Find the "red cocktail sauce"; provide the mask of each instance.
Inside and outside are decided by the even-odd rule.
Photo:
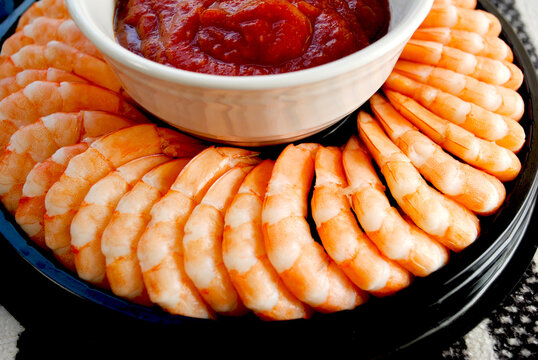
[[[218,75],[258,75],[284,73],[313,67],[338,59],[364,48],[386,33],[390,18],[388,0],[119,0],[116,14],[115,29],[118,42],[130,51],[157,62],[185,70]]]

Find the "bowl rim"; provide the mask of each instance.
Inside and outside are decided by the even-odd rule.
[[[390,49],[394,49],[408,41],[412,34],[420,25],[426,17],[433,5],[433,0],[416,0],[412,2],[410,11],[384,36],[365,48],[337,60],[311,68],[286,73],[266,75],[242,76],[229,76],[200,73],[175,68],[158,63],[135,54],[120,45],[104,33],[97,25],[94,20],[87,17],[86,7],[96,2],[80,0],[65,0],[69,12],[75,23],[86,37],[108,58],[136,72],[140,72],[164,81],[202,88],[237,90],[268,90],[278,88],[292,87],[324,81],[339,76],[368,64],[383,56]]]

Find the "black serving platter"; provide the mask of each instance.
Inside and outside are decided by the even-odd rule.
[[[391,297],[378,299],[372,297],[370,301],[354,310],[330,314],[315,314],[311,319],[279,322],[263,322],[251,314],[240,318],[220,318],[216,321],[195,319],[168,314],[156,307],[143,307],[124,300],[82,281],[59,265],[51,254],[34,245],[17,225],[11,215],[2,208],[0,216],[0,269],[3,285],[0,289],[0,302],[27,328],[19,344],[19,358],[33,358],[37,355],[54,354],[56,358],[66,355],[102,354],[143,355],[184,354],[194,350],[198,354],[231,354],[237,357],[276,354],[320,354],[325,351],[337,356],[349,352],[362,359],[424,357],[428,354],[435,354],[472,329],[498,305],[517,283],[531,261],[537,246],[537,239],[529,235],[538,227],[538,214],[534,213],[538,184],[538,134],[536,122],[538,111],[538,83],[535,71],[522,44],[508,23],[487,0],[479,0],[480,7],[498,16],[503,24],[503,38],[513,49],[516,63],[525,73],[525,82],[519,91],[526,103],[526,112],[521,121],[527,135],[525,146],[518,155],[522,163],[522,171],[515,180],[507,184],[507,200],[495,215],[481,219],[482,233],[476,242],[459,254],[453,254],[449,264],[430,276],[416,280],[411,286]],[[355,113],[333,127],[305,141],[316,141],[332,145],[343,143],[355,130]],[[15,22],[22,10],[18,8],[0,27],[2,40],[13,31]],[[245,347],[255,345],[257,353],[248,353]],[[278,152],[279,148],[262,149],[268,154]],[[29,6],[33,1],[26,0],[21,6]]]

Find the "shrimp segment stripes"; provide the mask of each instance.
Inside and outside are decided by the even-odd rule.
[[[145,228],[150,220],[150,212],[153,205],[164,196],[180,172],[191,158],[179,158],[164,163],[151,170],[128,192],[121,198],[108,224],[104,229],[101,240],[101,251],[105,257],[106,269],[106,274],[112,293],[140,304],[151,304],[144,284],[137,254],[138,242]]]
[[[308,210],[308,197],[314,173],[314,158],[319,144],[305,143],[296,146],[289,144],[277,158],[263,203],[262,220],[266,249],[270,261],[290,291],[300,300],[320,312],[331,312],[354,308],[368,300],[368,293],[357,288],[337,265],[329,257],[321,245],[314,241],[307,222]]]
[[[47,246],[52,250],[59,261],[69,269],[74,271],[74,255],[71,250],[71,241],[70,230],[71,222],[81,203],[92,185],[112,171],[132,160],[144,156],[155,154],[163,154],[173,156],[192,156],[202,150],[204,146],[193,139],[175,131],[164,128],[160,128],[153,124],[143,124],[132,126],[115,131],[104,136],[92,143],[89,149],[71,159],[65,171],[60,178],[48,191],[45,200],[46,213],[44,218],[45,222],[45,238]]]
[[[45,198],[46,194],[52,185],[58,180],[65,170],[70,160],[75,156],[87,150],[93,139],[87,138],[80,143],[59,148],[54,154],[45,160],[36,164],[27,175],[24,185],[22,189],[22,194],[15,215],[15,220],[34,242],[44,249],[48,249],[45,242],[44,224],[45,206]]]
[[[486,110],[481,107],[469,102],[462,100],[455,96],[428,85],[422,84],[393,71],[389,76],[383,88],[396,91],[412,98],[417,101],[437,115],[454,123],[471,132],[480,138],[494,142],[514,152],[518,152],[524,144],[526,135],[524,129],[517,121]]]
[[[248,310],[242,302],[231,280],[222,258],[222,238],[224,227],[224,216],[230,204],[238,190],[245,176],[251,171],[253,167],[236,167],[229,170],[213,183],[198,205],[194,208],[184,227],[183,246],[185,271],[206,301],[215,312],[224,315],[236,316],[245,314]]]
[[[496,177],[503,182],[510,181],[516,178],[521,169],[521,163],[518,157],[511,151],[492,142],[478,138],[473,134],[459,126],[439,117],[412,99],[400,93],[392,91],[384,90],[385,94],[396,110],[412,123],[431,139],[441,146],[445,150],[461,159],[467,163],[484,171]]]
[[[72,73],[100,86],[116,92],[119,92],[122,87],[116,75],[110,67],[104,60],[80,51],[70,46],[58,41],[53,40],[44,45],[32,44],[23,47],[17,52],[7,57],[0,58],[0,79],[16,75],[20,71],[28,69],[42,69],[55,68]]]
[[[491,215],[501,206],[505,199],[506,193],[504,185],[495,177],[457,160],[443,151],[441,147],[419,131],[399,113],[393,107],[381,94],[376,94],[370,98],[371,109],[393,142],[402,150],[424,177],[440,191],[468,208],[475,213],[482,215]]]
[[[268,259],[265,249],[261,220],[261,214],[266,188],[272,173],[274,161],[267,159],[258,165],[246,176],[225,215],[222,248],[223,260],[233,284],[245,306],[251,310],[259,317],[264,320],[286,320],[311,317],[312,309],[294,297],[284,284]]]
[[[79,278],[104,288],[109,288],[106,272],[105,258],[101,250],[101,241],[103,230],[109,222],[116,206],[121,197],[139,180],[151,169],[171,159],[168,155],[156,154],[134,159],[116,169],[92,185],[72,220],[70,228],[71,244],[71,249],[74,254],[75,267]]]
[[[215,314],[205,301],[185,272],[183,256],[183,237],[185,224],[194,208],[198,205],[210,186],[224,173],[235,166],[251,166],[260,162],[256,152],[243,149],[227,147],[209,147],[196,156],[186,165],[172,185],[166,195],[151,208],[151,220],[139,241],[137,253],[142,271],[145,286],[152,302],[160,306],[169,313],[201,318],[214,318]]]
[[[62,147],[79,143],[86,138],[96,138],[115,130],[134,125],[134,122],[123,117],[109,113],[98,111],[82,111],[70,113],[55,113],[41,118],[32,124],[21,127],[13,134],[0,157],[0,198],[7,210],[13,213],[17,208],[26,177],[35,164],[44,160],[50,156],[57,150]]]
[[[492,111],[500,115],[507,116],[519,122],[524,113],[525,107],[523,99],[519,93],[511,89],[506,88],[502,86],[498,86],[479,81],[472,77],[460,74],[450,70],[425,64],[416,63],[403,60],[399,60],[395,66],[394,71],[413,80],[433,87],[456,96],[466,101],[471,102],[487,110]]]
[[[45,16],[46,17],[58,19],[67,19],[71,17],[66,6],[63,0],[39,0],[30,6],[21,16],[18,22],[17,26],[16,31],[22,30],[25,26],[33,22],[36,18]]]
[[[385,189],[372,163],[371,156],[366,148],[356,136],[352,136],[345,145],[343,152],[342,160],[349,186],[349,191],[352,197],[352,206],[358,220],[364,231],[384,256],[396,262],[416,276],[422,277],[427,276],[445,265],[449,258],[449,251],[406,218],[402,217],[399,210],[391,205],[385,193]]]
[[[429,186],[402,151],[390,140],[376,120],[366,112],[360,112],[358,118],[358,126],[360,136],[382,172],[393,197],[402,209],[415,223],[415,224],[452,251],[459,252],[475,241],[479,234],[480,229],[478,218],[471,211],[438,192],[433,188]]]
[[[316,182],[311,203],[312,213],[319,236],[328,254],[358,287],[377,296],[383,296],[390,295],[406,287],[412,282],[413,276],[406,270],[396,263],[382,255],[377,248],[360,229],[351,210],[351,204],[345,193],[347,182],[345,172],[343,167],[341,150],[336,147],[320,147],[315,157],[315,168]]]
[[[136,122],[147,122],[146,116],[122,97],[116,93],[98,86],[85,83],[63,82],[50,82],[36,81],[0,101],[0,146],[5,145],[16,130],[21,127],[32,123],[44,116],[59,112],[76,112],[84,110],[92,110],[103,111],[122,116]]]

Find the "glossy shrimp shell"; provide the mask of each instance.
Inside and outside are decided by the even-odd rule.
[[[396,263],[382,255],[377,248],[364,233],[360,228],[351,209],[351,204],[346,193],[347,182],[342,160],[342,151],[336,147],[320,147],[316,154],[315,165],[316,181],[311,201],[312,215],[319,235],[324,247],[329,255],[357,286],[378,296],[390,295],[406,287],[412,282],[413,276],[406,270]]]
[[[70,18],[70,15],[65,4],[64,0],[39,0],[30,6],[30,8],[23,13],[18,22],[16,30],[18,31],[23,29],[26,25],[31,23],[37,18],[45,16],[46,17],[58,19],[66,19]]]
[[[288,288],[296,297],[316,310],[325,313],[354,308],[367,300],[368,294],[355,286],[338,266],[329,257],[321,245],[314,241],[307,221],[308,209],[308,195],[314,173],[314,158],[319,144],[304,143],[299,145],[288,145],[279,156],[275,164],[265,197],[262,212],[262,220],[266,249],[269,260]]]
[[[262,205],[266,190],[274,165],[274,161],[267,159],[254,168],[245,178],[227,211],[225,216],[222,249],[223,260],[233,284],[245,306],[251,310],[260,318],[266,320],[286,320],[310,317],[312,313],[311,309],[300,301],[288,290],[271,264],[266,254],[261,219]]]

